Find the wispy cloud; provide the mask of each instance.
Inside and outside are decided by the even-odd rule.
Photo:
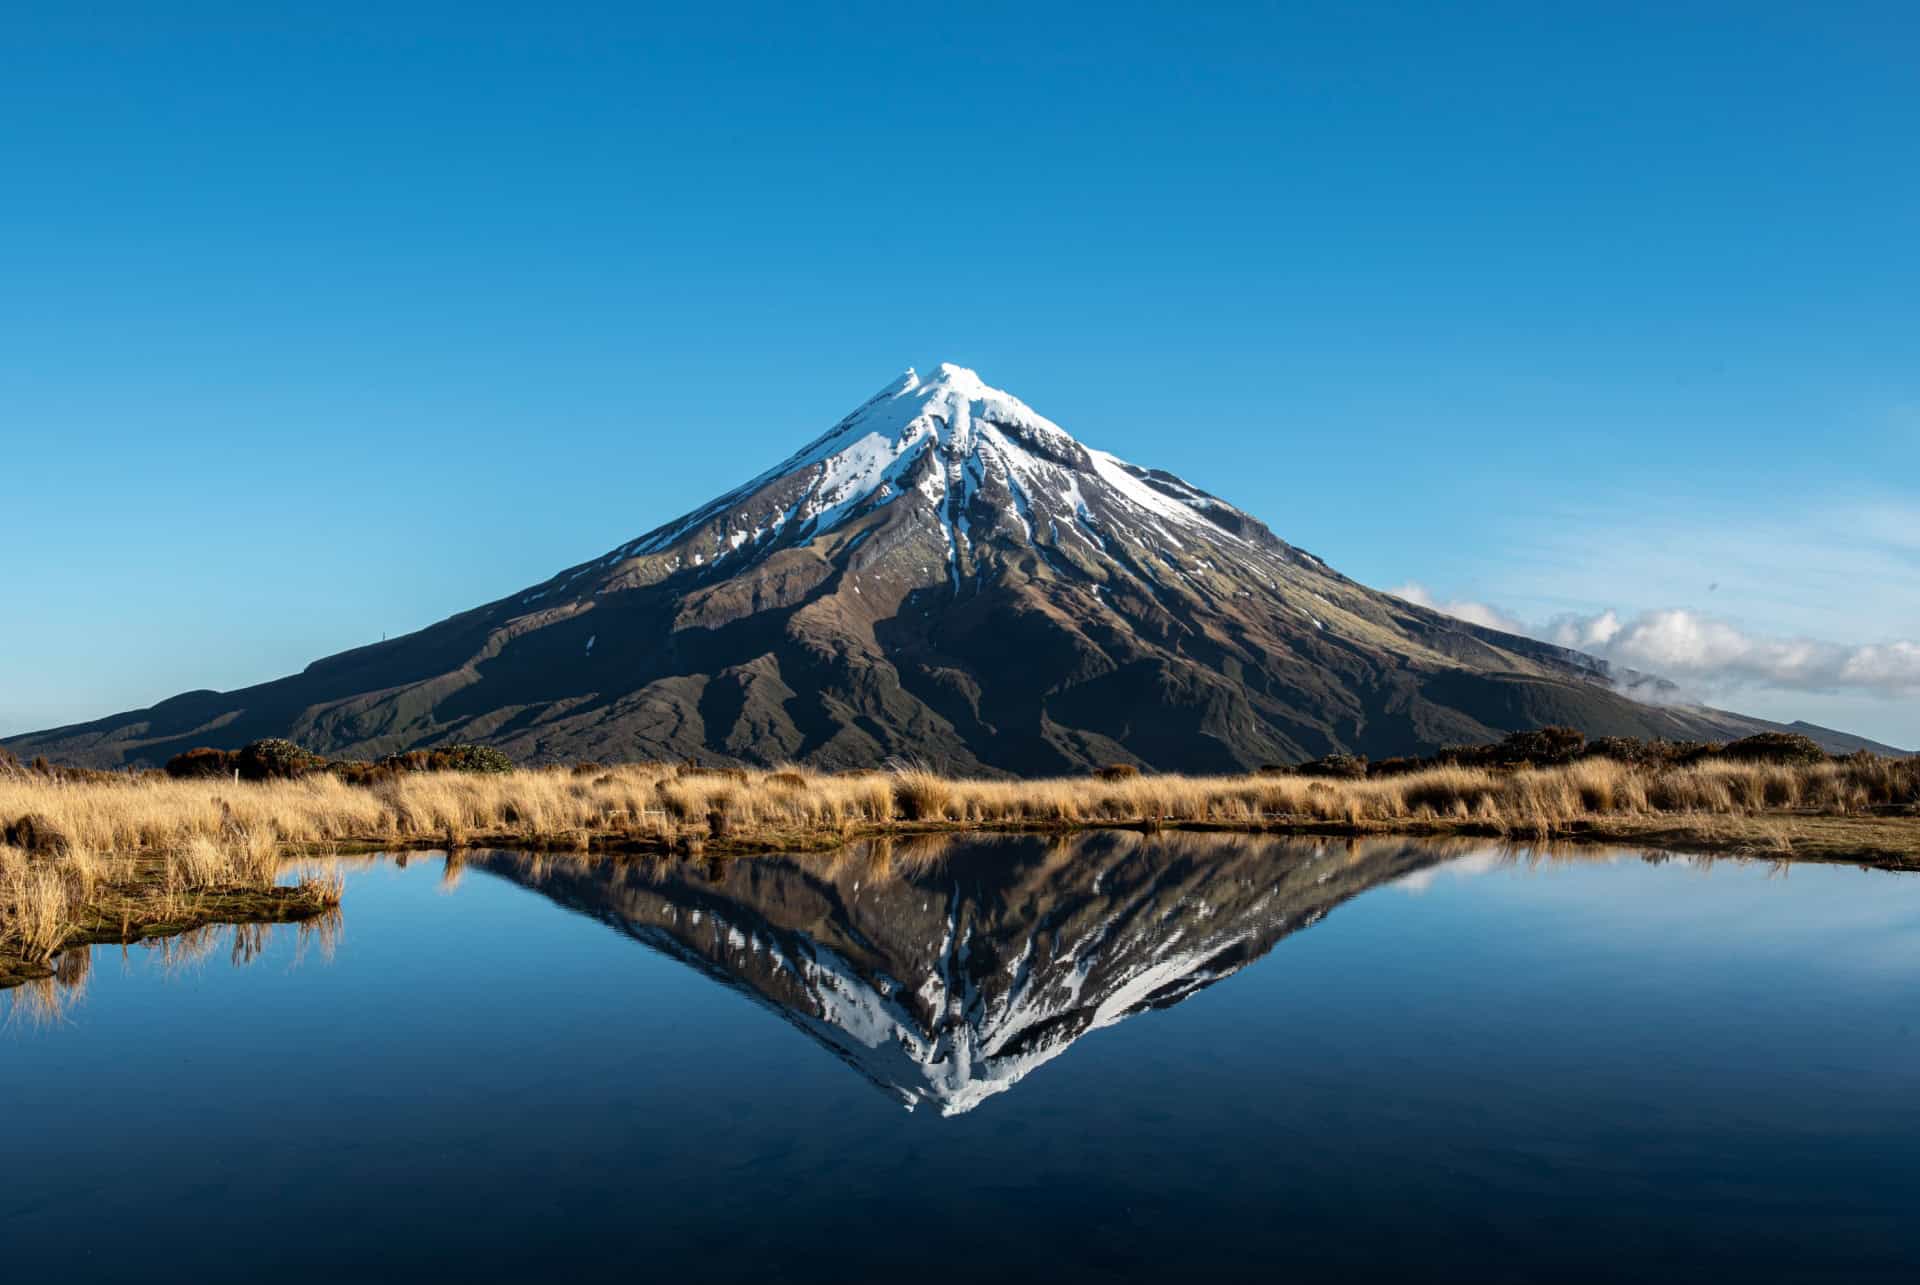
[[[1680,681],[1713,688],[1759,685],[1806,691],[1870,690],[1892,695],[1920,694],[1920,644],[1903,639],[1883,644],[1848,645],[1806,638],[1778,638],[1750,633],[1728,622],[1681,609],[1649,611],[1624,622],[1612,610],[1588,618],[1570,617],[1555,623],[1552,640],[1591,650],[1611,660]]]
[[[1424,585],[1416,581],[1408,581],[1386,591],[1404,600],[1477,625],[1527,636],[1538,636],[1527,624],[1516,617],[1488,604],[1466,599],[1440,600]]]
[[[1415,581],[1389,591],[1408,601],[1475,623],[1575,648],[1622,666],[1667,678],[1696,693],[1709,694],[1754,687],[1813,692],[1864,691],[1891,696],[1920,696],[1920,643],[1905,640],[1868,644],[1845,644],[1802,637],[1778,637],[1749,631],[1730,621],[1682,608],[1650,610],[1626,618],[1612,608],[1591,614],[1565,614],[1543,624],[1531,624],[1502,609],[1479,601],[1442,599]]]

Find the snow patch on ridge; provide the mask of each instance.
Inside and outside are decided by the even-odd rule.
[[[1154,515],[1187,525],[1202,524],[1209,534],[1246,544],[1244,539],[1210,521],[1193,507],[1169,496],[1136,477],[1124,462],[1107,452],[1089,449],[1088,453],[1100,478],[1135,504]],[[1183,488],[1196,496],[1197,501],[1200,497],[1191,488]]]

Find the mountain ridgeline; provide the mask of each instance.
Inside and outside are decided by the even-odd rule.
[[[691,513],[525,590],[405,636],[319,660],[297,675],[233,692],[192,691],[139,711],[7,740],[14,752],[94,767],[159,764],[185,749],[284,736],[323,754],[368,757],[456,742],[490,744],[523,761],[670,759],[856,767],[904,758],[956,773],[1062,773],[1116,761],[1164,770],[1228,771],[1340,752],[1393,757],[1557,723],[1595,734],[1718,741],[1780,726],[1711,709],[1633,700],[1598,659],[1464,622],[1362,586],[1275,535],[1256,518],[1172,475],[1099,452],[966,369],[942,364],[929,378],[908,371],[790,459]],[[1834,750],[1863,747],[1857,738],[1794,724]]]

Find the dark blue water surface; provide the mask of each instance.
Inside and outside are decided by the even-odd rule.
[[[695,862],[544,860],[500,852],[352,862],[338,921],[130,949],[100,948],[60,986],[14,995],[0,1042],[0,1259],[10,1280],[634,1279],[784,1281],[1081,1279],[1914,1280],[1920,1269],[1920,878],[1861,869],[1364,843],[1101,834],[861,847],[827,858]]]

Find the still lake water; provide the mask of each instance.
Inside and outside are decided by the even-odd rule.
[[[0,1260],[14,1280],[661,1279],[775,1281],[1270,1278],[1911,1280],[1920,1274],[1920,877],[1855,869],[1588,853],[1571,858],[1423,843],[1097,835],[862,846],[830,859],[589,863],[492,853],[351,862],[342,915],[324,930],[223,931],[161,950],[100,948],[54,1020],[17,995],[0,1039]]]

